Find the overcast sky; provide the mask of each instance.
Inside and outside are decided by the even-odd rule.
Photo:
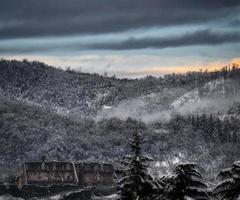
[[[233,62],[240,62],[240,0],[235,0],[0,0],[0,57],[10,59],[22,59],[37,60],[65,68],[69,66],[74,69],[86,72],[96,72],[102,74],[106,72],[110,75],[115,74],[119,77],[140,77],[148,75],[160,75],[175,72],[184,72],[192,70],[205,69],[211,70]]]

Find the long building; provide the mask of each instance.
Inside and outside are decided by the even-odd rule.
[[[47,161],[43,158],[42,161],[32,162],[26,162],[21,165],[20,175],[17,179],[17,184],[19,188],[23,187],[25,185],[38,185],[45,186],[50,185],[69,184],[73,184],[83,186],[89,186],[96,185],[109,186],[114,184],[114,169],[112,164],[92,162],[93,163],[85,162],[81,162],[77,163],[69,162]]]

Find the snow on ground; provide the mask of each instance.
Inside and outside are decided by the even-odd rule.
[[[40,200],[58,200],[62,199],[62,196],[61,195],[58,195],[54,196],[42,199]]]
[[[93,200],[114,200],[118,198],[118,195],[116,194],[111,194],[113,195],[99,197],[93,197]]]
[[[190,91],[185,90],[181,89],[172,90],[168,90],[155,93],[153,92],[147,95],[144,95],[130,99],[124,100],[115,105],[103,105],[101,110],[97,114],[94,120],[98,121],[114,117],[125,120],[129,117],[142,121],[146,123],[151,123],[157,121],[165,122],[170,120],[177,114],[185,116],[187,115],[204,114],[215,114],[219,115],[225,113],[229,106],[233,104],[236,100],[239,101],[239,97],[236,92],[230,97],[226,95],[234,91],[238,91],[239,86],[231,80],[220,78],[216,80],[210,81],[202,86],[197,87]]]
[[[111,109],[111,106],[103,105],[103,109],[106,110],[107,109]]]
[[[0,196],[0,200],[24,200],[22,198],[18,198],[8,195],[3,195],[5,196]]]
[[[196,88],[196,90],[191,91],[185,94],[178,99],[172,103],[170,107],[175,108],[177,108],[186,104],[189,104],[200,101],[200,97],[199,92]]]
[[[220,96],[224,97],[226,93],[225,89],[224,85],[225,87],[225,82],[224,78],[220,78],[222,79],[216,79],[218,80],[211,81],[205,84],[205,86],[203,87],[206,92],[205,96]]]
[[[173,102],[171,105],[172,108],[178,108],[185,105],[191,105],[197,103],[199,103],[202,99],[207,98],[213,98],[220,97],[224,98],[226,93],[224,85],[225,85],[224,79],[216,79],[218,80],[214,80],[207,83],[201,88],[197,88],[185,94]],[[200,89],[202,94],[200,96]]]

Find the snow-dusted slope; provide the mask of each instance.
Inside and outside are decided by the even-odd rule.
[[[153,93],[128,100],[120,102],[119,104],[110,107],[104,105],[102,110],[98,112],[97,119],[116,117],[121,119],[125,119],[131,117],[148,123],[151,122],[161,120],[165,121],[171,119],[172,116],[176,114],[186,115],[190,114],[213,113],[223,113],[227,112],[228,108],[239,98],[239,94],[240,86],[234,81],[230,79],[225,79],[222,78],[215,80],[207,82],[207,83],[188,92],[186,90],[179,88],[178,89],[164,90],[158,93]]]
[[[5,196],[0,196],[0,200],[24,200],[22,198],[18,198],[8,195],[3,195]]]
[[[194,89],[194,90],[185,94],[173,102],[170,107],[175,108],[177,108],[187,104],[195,103],[200,101],[200,97],[199,92],[197,89]]]
[[[225,110],[236,101],[239,99],[239,93],[240,87],[237,82],[233,81],[235,80],[221,78],[221,79],[214,80],[207,83],[203,86],[195,89],[185,94],[179,98],[174,101],[171,105],[171,108],[178,110],[177,111],[186,109],[191,111],[191,107],[193,112],[208,112],[206,113],[213,112],[211,113],[227,111]]]
[[[169,120],[170,116],[169,115],[169,102],[171,103],[172,101],[186,92],[187,91],[181,88],[176,88],[178,89],[166,89],[160,92],[156,93],[151,93],[147,95],[143,95],[139,97],[126,100],[122,101],[118,104],[110,107],[111,106],[104,106],[101,108],[103,109],[98,112],[96,119],[100,120],[104,118],[110,118],[114,117],[122,119],[126,119],[129,117],[147,122],[151,122],[155,120],[157,120],[161,118],[163,120]]]
[[[191,104],[198,103],[202,100],[200,99],[213,98],[225,98],[227,88],[227,84],[230,84],[231,81],[229,80],[225,80],[222,78],[220,79],[214,80],[207,83],[203,86],[199,88],[197,88],[185,94],[179,98],[174,101],[171,105],[171,107],[176,108],[186,105]]]
[[[113,195],[98,197],[93,197],[93,200],[115,200],[119,199],[119,196],[116,194],[111,194]]]

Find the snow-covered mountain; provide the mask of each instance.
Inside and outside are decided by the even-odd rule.
[[[25,160],[36,160],[44,154],[50,159],[63,160],[103,160],[113,162],[128,152],[127,143],[131,129],[136,126],[144,134],[146,143],[143,148],[145,152],[159,159],[171,157],[176,158],[180,161],[192,161],[201,162],[207,165],[209,158],[216,159],[219,164],[230,162],[237,157],[239,122],[239,105],[240,70],[208,73],[194,72],[186,74],[167,75],[159,78],[152,77],[130,80],[111,77],[105,77],[95,74],[87,74],[57,69],[38,62],[22,62],[1,60],[0,65],[0,155],[2,157],[0,165],[15,166]],[[213,148],[216,142],[222,152],[221,157]],[[227,114],[235,119],[233,121],[223,117],[219,120],[218,116],[226,116]],[[177,156],[175,152],[181,153],[182,157]],[[197,114],[201,116],[194,117]]]
[[[39,106],[63,115],[71,116],[77,118],[95,117],[102,110],[129,102],[133,102],[137,99],[139,104],[144,103],[149,111],[154,110],[160,110],[168,106],[175,100],[197,87],[200,87],[210,81],[218,79],[221,75],[216,76],[212,73],[204,73],[196,72],[179,75],[167,75],[159,78],[151,77],[147,77],[140,79],[128,80],[130,79],[118,79],[114,77],[104,77],[97,74],[78,73],[70,70],[65,71],[43,64],[45,63],[22,61],[24,62],[0,60],[0,89],[4,95],[32,105]]]

